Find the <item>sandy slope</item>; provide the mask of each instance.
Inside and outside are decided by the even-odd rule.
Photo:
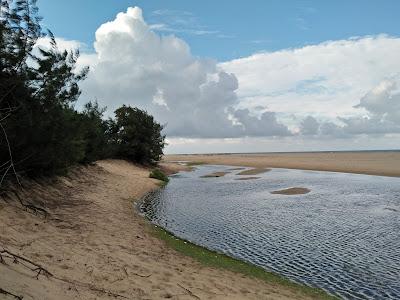
[[[322,153],[291,153],[249,154],[197,155],[168,155],[163,158],[167,161],[190,161],[203,162],[213,164],[220,164],[240,166],[246,166],[258,168],[266,168],[270,167],[328,171],[388,176],[400,177],[400,152],[326,152]]]
[[[6,264],[0,264],[0,288],[24,297],[23,299],[125,299],[163,299],[167,298],[178,299],[306,299],[287,288],[271,285],[230,272],[205,267],[167,247],[163,242],[153,237],[149,232],[149,225],[134,210],[132,201],[157,186],[155,180],[148,178],[148,171],[123,161],[108,160],[99,162],[96,166],[78,169],[68,178],[61,179],[50,185],[32,183],[22,198],[46,206],[51,215],[46,219],[22,210],[11,202],[7,203],[0,199],[0,250],[4,247],[10,251],[38,263],[55,276],[47,278],[41,275],[35,280],[35,273],[5,257]],[[0,294],[0,299],[14,299],[14,298]],[[186,289],[192,291],[192,296]]]

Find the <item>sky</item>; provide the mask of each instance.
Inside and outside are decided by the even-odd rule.
[[[82,54],[78,66],[90,65],[91,70],[87,79],[81,86],[83,93],[76,106],[93,99],[108,108],[107,114],[111,116],[114,109],[123,104],[137,106],[153,114],[165,127],[168,145],[166,153],[254,152],[400,149],[400,19],[395,15],[400,9],[400,1],[339,1],[255,1],[189,1],[177,0],[165,1],[87,0],[83,1],[37,0],[44,27],[52,30],[61,48],[80,48]],[[45,39],[38,44],[47,45]]]

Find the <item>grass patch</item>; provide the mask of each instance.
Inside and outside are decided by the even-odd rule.
[[[322,290],[295,283],[281,276],[264,270],[264,269],[237,259],[232,258],[226,255],[215,252],[178,238],[162,228],[154,225],[152,231],[155,236],[165,241],[167,245],[179,252],[191,257],[198,261],[204,265],[217,268],[225,269],[263,280],[271,284],[284,286],[297,293],[309,296],[312,299],[338,299],[338,298],[330,295]]]
[[[190,167],[191,166],[203,165],[207,163],[200,161],[189,161],[191,162],[186,162],[185,164]]]
[[[149,177],[152,178],[157,179],[163,182],[163,186],[164,185],[169,182],[169,178],[168,177],[162,170],[158,169],[153,169],[150,173]]]

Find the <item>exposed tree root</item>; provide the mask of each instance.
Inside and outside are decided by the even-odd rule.
[[[39,275],[43,275],[47,277],[51,277],[54,275],[38,264],[28,259],[21,256],[15,254],[3,248],[3,250],[0,250],[0,263],[6,264],[5,258],[9,258],[13,260],[13,263],[22,265],[33,272],[36,272],[36,279],[39,279]]]
[[[31,213],[35,215],[41,215],[45,218],[47,218],[49,214],[49,212],[43,208],[39,207],[27,202],[28,203],[24,203],[17,191],[16,191],[13,189],[9,189],[7,190],[2,192],[1,197],[8,203],[5,198],[10,198],[9,195],[9,193],[13,193],[16,197],[18,200],[18,201],[24,210]]]
[[[94,285],[89,283],[85,283],[73,280],[70,280],[68,279],[55,276],[54,278],[60,281],[68,283],[74,285],[75,287],[78,286],[89,289],[89,290],[102,293],[112,297],[117,298],[129,299],[129,298],[123,295],[107,290],[103,288],[99,288]]]
[[[120,298],[127,299],[129,298],[125,296],[102,288],[96,287],[95,285],[88,283],[84,283],[55,276],[43,267],[36,263],[30,260],[19,255],[13,253],[3,248],[3,250],[0,250],[0,263],[6,264],[6,258],[12,259],[13,263],[22,265],[36,274],[35,278],[39,279],[40,274],[46,276],[47,278],[52,277],[55,279],[74,285],[76,290],[76,286],[80,286],[96,292],[102,293],[115,298]],[[2,289],[0,289],[0,293],[9,295],[13,296],[17,299],[22,299],[22,297],[13,294]]]
[[[0,294],[6,295],[16,298],[14,299],[22,300],[23,298],[23,296],[19,296],[3,289],[1,287],[0,290]]]

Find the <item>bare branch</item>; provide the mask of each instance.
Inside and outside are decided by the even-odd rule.
[[[17,172],[16,172],[14,164],[13,159],[11,148],[6,131],[4,127],[0,121],[0,126],[3,132],[7,143],[10,160],[10,165],[12,168],[15,175],[17,181],[20,186],[21,184],[18,177]],[[0,185],[1,187],[1,183],[2,183],[5,176],[3,175]],[[6,172],[8,172],[9,169],[8,168]]]
[[[30,260],[19,255],[13,253],[3,248],[3,250],[0,250],[0,263],[6,264],[5,259],[6,258],[11,258],[13,261],[13,263],[19,263],[33,272],[36,272],[36,279],[38,279],[41,274],[46,276],[47,277],[53,276],[54,275],[38,264]]]
[[[199,299],[201,298],[196,295],[191,291],[180,284],[178,283],[177,285],[183,289],[191,296],[194,298],[201,300]]]
[[[3,289],[1,287],[0,290],[0,294],[11,296],[15,298],[16,299],[21,300],[24,298],[21,296],[19,296]]]

